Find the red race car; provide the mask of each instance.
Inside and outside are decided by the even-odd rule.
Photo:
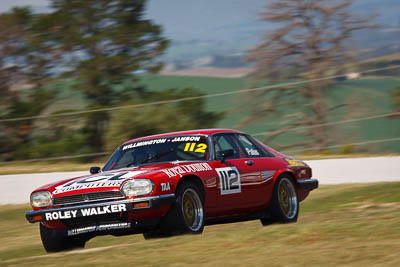
[[[93,166],[90,170],[91,175],[61,181],[36,189],[31,195],[31,203],[33,210],[26,213],[27,220],[32,223],[40,221],[40,234],[44,248],[49,252],[60,251],[84,246],[86,241],[98,235],[121,235],[141,233],[147,238],[167,236],[184,233],[198,234],[203,232],[204,225],[258,219],[265,225],[275,222],[296,222],[299,211],[299,202],[305,199],[310,191],[318,187],[318,180],[312,178],[311,169],[304,162],[293,159],[272,149],[246,134],[238,131],[225,129],[211,129],[170,133],[145,137],[128,141],[116,149],[103,168]]]

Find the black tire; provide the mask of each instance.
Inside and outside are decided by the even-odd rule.
[[[275,182],[271,202],[269,208],[270,214],[271,214],[270,218],[264,218],[260,219],[263,225],[269,225],[275,222],[288,223],[292,223],[297,221],[299,210],[299,205],[296,188],[293,181],[291,177],[286,175],[284,175],[279,177]]]
[[[180,185],[179,186],[176,191],[176,200],[167,214],[161,221],[159,232],[157,233],[158,237],[163,237],[178,234],[199,234],[203,233],[205,216],[204,209],[204,198],[198,185],[190,180]],[[154,234],[149,234],[149,237],[154,236]]]
[[[143,233],[143,236],[145,240],[157,239],[158,238],[163,238],[171,236],[172,235],[168,232],[166,232],[164,233],[159,230],[152,230],[154,231],[150,231]]]
[[[40,233],[43,246],[47,252],[57,252],[74,249],[75,248],[84,248],[86,241],[85,237],[80,237],[76,236],[72,237],[68,237],[65,230],[54,230],[47,227],[40,223]]]

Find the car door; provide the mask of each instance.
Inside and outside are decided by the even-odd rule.
[[[239,169],[241,166],[246,169],[248,173],[253,174],[244,176],[241,182],[245,198],[243,204],[250,208],[257,209],[266,205],[269,201],[273,188],[273,178],[277,170],[281,169],[285,166],[283,162],[268,151],[259,146],[250,136],[243,134],[235,134],[235,137],[240,147],[244,152],[243,160],[237,162]]]
[[[233,133],[224,133],[222,134],[217,134],[213,136],[215,160],[213,164],[218,176],[217,180],[218,194],[218,207],[220,211],[226,213],[242,213],[247,211],[250,203],[255,202],[249,200],[252,192],[248,190],[247,183],[260,180],[261,173],[251,163],[247,162],[246,154],[239,144]],[[229,150],[230,148],[234,151],[233,155],[226,159],[222,160],[221,152]]]

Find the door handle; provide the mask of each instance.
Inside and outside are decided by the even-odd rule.
[[[255,163],[254,162],[253,160],[246,160],[245,163],[246,164],[250,166],[251,166]]]

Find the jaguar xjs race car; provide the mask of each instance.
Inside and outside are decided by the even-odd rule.
[[[276,151],[244,133],[225,129],[211,129],[180,132],[145,137],[129,141],[118,147],[103,167],[92,167],[89,175],[61,181],[41,187],[31,193],[31,205],[33,210],[26,213],[27,220],[32,223],[40,222],[40,234],[44,248],[49,252],[60,251],[84,246],[88,240],[98,235],[121,235],[141,233],[147,238],[168,236],[185,233],[197,234],[202,233],[204,226],[210,224],[259,219],[264,226],[277,221],[287,223],[297,221],[299,210],[299,202],[305,199],[310,191],[318,187],[318,180],[311,178],[311,168],[304,163]]]

